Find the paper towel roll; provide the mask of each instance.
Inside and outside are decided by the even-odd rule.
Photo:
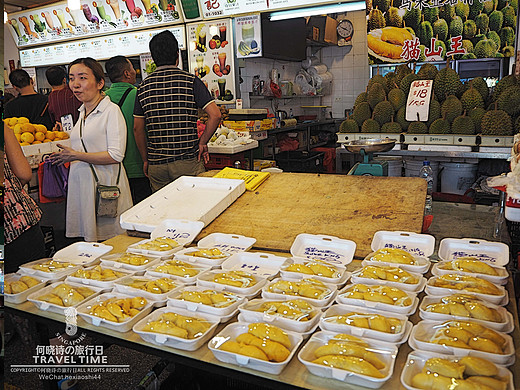
[[[283,120],[280,122],[282,127],[296,126],[297,122],[298,121],[294,118],[290,118],[292,119],[287,119]]]
[[[324,64],[317,64],[317,65],[309,67],[308,72],[312,75],[322,74],[328,71],[328,69],[326,65]]]

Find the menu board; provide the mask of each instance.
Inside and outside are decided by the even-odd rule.
[[[234,30],[235,32],[236,53],[238,58],[262,57],[262,52],[261,29],[260,14],[255,15],[251,15],[234,18],[235,26]]]
[[[367,2],[367,43],[370,63],[396,63],[414,61],[420,62],[431,61],[440,61],[452,56],[456,59],[466,59],[510,57],[515,55],[517,7],[505,1],[492,2],[477,0],[452,0],[448,1],[430,0],[403,0],[399,5],[379,2],[380,6],[369,7]]]
[[[154,2],[147,0],[81,0],[81,10],[71,10],[64,1],[42,7],[9,14],[7,24],[15,42],[18,47],[55,43],[59,41],[69,41],[74,38],[99,36],[117,32],[122,32],[180,23],[184,22],[178,0],[161,0]]]
[[[219,19],[212,22],[187,24],[188,59],[190,72],[193,73],[202,80],[218,103],[230,103],[235,101],[235,67],[233,47],[233,35],[231,19]]]
[[[85,57],[92,57],[98,60],[107,59],[115,55],[132,56],[149,52],[149,42],[153,36],[166,29],[156,29],[144,31],[110,35],[102,37],[72,41],[65,43],[20,50],[20,62],[23,67],[30,66],[42,66],[69,63],[78,58]],[[168,29],[172,32],[179,42],[179,49],[186,49],[184,27],[173,27]]]

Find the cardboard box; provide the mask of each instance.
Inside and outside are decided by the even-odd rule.
[[[260,171],[263,169],[272,167],[276,167],[276,161],[272,160],[269,160],[255,159],[254,162],[253,170],[256,171]]]
[[[224,121],[223,124],[225,126],[236,131],[245,132],[260,131],[261,129],[262,122],[259,120],[250,120],[246,121]]]
[[[307,21],[307,36],[308,38],[321,43],[326,43],[336,45],[337,43],[337,33],[336,29],[338,24],[337,20],[332,18],[328,16],[311,16]]]

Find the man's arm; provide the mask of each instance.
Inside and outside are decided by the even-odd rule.
[[[202,156],[204,163],[209,163],[209,156],[207,144],[209,140],[212,136],[220,123],[221,117],[221,113],[219,108],[216,103],[212,101],[203,109],[209,116],[205,129],[199,140],[199,151],[198,160],[200,161]]]
[[[133,130],[136,144],[140,153],[141,157],[143,161],[143,170],[146,177],[148,177],[148,166],[147,147],[147,143],[145,129],[145,118],[143,117],[134,116],[134,123]]]

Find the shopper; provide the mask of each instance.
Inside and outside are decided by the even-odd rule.
[[[208,90],[199,78],[178,68],[178,42],[172,33],[167,30],[153,36],[149,45],[152,58],[157,66],[156,70],[139,84],[134,113],[134,130],[136,142],[144,163],[144,173],[149,177],[153,192],[156,191],[182,175],[197,175],[205,171],[204,162],[209,162],[209,156],[207,143],[220,122],[220,110],[212,99]],[[202,108],[209,116],[205,131],[198,140],[196,125],[198,117],[197,108]]]
[[[112,101],[120,107],[126,122],[127,134],[127,139],[125,155],[123,162],[129,181],[133,203],[136,204],[143,200],[151,194],[150,184],[148,178],[144,175],[143,168],[143,162],[136,144],[133,130],[134,122],[133,113],[137,89],[133,86],[136,82],[136,72],[131,62],[125,56],[116,56],[109,59],[105,64],[105,70],[112,83],[111,87],[106,92]]]
[[[39,223],[42,216],[42,212],[34,201],[22,187],[32,179],[32,170],[14,134],[13,130],[4,124],[4,146],[5,150],[4,157],[4,184],[5,188],[4,197],[5,254],[5,273],[16,272],[21,264],[45,257],[45,250],[44,237]]]
[[[69,131],[77,121],[79,116],[79,112],[78,110],[82,103],[75,97],[67,83],[67,75],[65,69],[60,66],[51,66],[45,72],[47,80],[53,90],[48,94],[49,112],[52,123],[57,123],[63,125],[59,129],[63,129]]]
[[[52,155],[53,162],[60,164],[71,162],[70,168],[67,199],[66,237],[82,237],[87,241],[97,241],[109,239],[123,232],[119,224],[119,215],[132,206],[130,190],[124,167],[121,163],[123,159],[126,145],[126,127],[124,118],[118,106],[102,93],[104,85],[104,71],[100,64],[92,58],[80,58],[71,63],[69,69],[69,85],[74,94],[83,104],[80,108],[80,116],[71,133],[71,148],[58,144],[63,150]],[[95,204],[96,200],[96,181],[94,172],[102,185],[119,185],[120,191],[116,217],[97,217]]]
[[[14,69],[9,75],[9,79],[14,88],[19,94],[16,98],[11,101],[4,106],[4,118],[19,117],[27,117],[31,123],[38,124],[42,124],[46,126],[48,130],[52,129],[53,125],[50,118],[48,110],[48,100],[47,96],[37,93],[34,89],[34,82],[26,71],[22,69]]]

